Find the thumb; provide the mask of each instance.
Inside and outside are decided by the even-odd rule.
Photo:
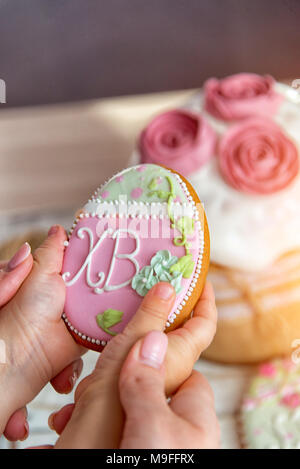
[[[34,262],[31,273],[10,303],[10,311],[18,312],[22,310],[22,317],[28,319],[28,324],[32,329],[33,323],[37,323],[40,331],[44,320],[44,325],[50,320],[60,321],[62,311],[65,299],[65,285],[63,280],[59,274],[62,268],[64,249],[64,243],[66,240],[66,233],[62,226],[56,225],[49,230],[48,236],[41,246],[37,248],[33,255]]]
[[[64,244],[66,240],[66,235],[65,231],[62,226],[58,225],[53,225],[48,232],[48,236],[41,246],[34,251],[34,259],[36,263],[45,274],[60,273],[62,268],[63,257],[64,249]]]
[[[134,345],[125,361],[120,374],[119,385],[120,400],[126,415],[126,422],[123,434],[122,443],[121,447],[132,448],[143,448],[146,440],[151,445],[152,435],[154,435],[158,425],[170,411],[167,404],[164,388],[164,361],[168,345],[168,340],[167,335],[160,331],[152,331],[147,334],[143,340],[140,340]]]
[[[74,412],[71,419],[56,446],[62,448],[78,447],[80,445],[85,448],[117,448],[121,437],[123,422],[123,416],[118,389],[118,384],[121,367],[131,348],[137,341],[151,330],[156,329],[156,333],[163,335],[166,347],[167,337],[158,329],[163,329],[174,303],[175,295],[175,290],[170,284],[162,282],[155,285],[144,298],[138,310],[124,330],[110,341],[100,356],[93,374],[81,382],[77,388],[75,396],[76,404]],[[164,396],[162,377],[161,395]],[[166,350],[161,349],[164,355]]]

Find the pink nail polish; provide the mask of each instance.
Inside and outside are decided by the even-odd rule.
[[[167,335],[160,331],[150,331],[145,337],[142,343],[140,354],[140,361],[145,364],[154,368],[159,369],[164,361],[168,345],[168,340]]]
[[[75,385],[78,378],[78,375],[76,371],[74,371],[72,375],[69,378],[69,382],[71,387],[71,391],[72,391]]]
[[[50,414],[48,418],[48,425],[51,430],[55,431],[54,424],[54,422],[53,421],[56,414],[56,412],[55,412],[51,414]]]
[[[69,378],[70,387],[70,391],[66,392],[68,393],[73,390],[74,387],[81,373],[83,368],[83,364],[82,360],[78,360],[73,363],[73,367],[72,374]]]
[[[160,282],[162,283],[158,283],[153,289],[153,291],[154,295],[165,301],[170,300],[174,293],[174,289],[170,284],[165,282]]]
[[[29,426],[27,422],[25,422],[24,427],[24,434],[23,438],[20,439],[20,441],[24,441],[28,438],[29,432]]]
[[[10,272],[20,265],[30,254],[31,253],[31,249],[30,245],[26,242],[26,243],[22,245],[16,253],[11,259],[8,263],[5,270],[8,272]]]
[[[57,225],[53,225],[55,226],[52,226],[48,232],[48,236],[50,236],[54,235],[58,232],[59,228],[59,226]]]

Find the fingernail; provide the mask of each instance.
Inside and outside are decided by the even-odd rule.
[[[57,413],[53,413],[49,415],[48,421],[48,425],[51,430],[55,431],[54,425],[53,420],[54,422],[54,418],[56,414]]]
[[[72,374],[69,378],[69,382],[71,387],[70,391],[72,391],[80,375],[82,370],[83,364],[81,360],[79,360],[73,364],[73,370]]]
[[[154,286],[153,290],[152,290],[154,295],[165,301],[170,300],[174,293],[174,288],[169,283],[165,282],[161,282]]]
[[[19,441],[23,441],[27,439],[29,434],[29,426],[27,422],[25,422],[24,427],[24,437],[19,440]]]
[[[26,243],[22,245],[16,253],[11,259],[8,263],[5,270],[9,272],[13,270],[17,267],[29,256],[31,252],[31,248],[29,244],[26,241]]]
[[[59,228],[59,226],[57,225],[53,225],[55,226],[52,226],[48,232],[48,236],[50,236],[54,235],[58,232]]]
[[[140,354],[140,361],[145,364],[154,368],[159,369],[164,361],[168,345],[168,340],[167,335],[160,331],[152,331],[147,334],[142,343]]]

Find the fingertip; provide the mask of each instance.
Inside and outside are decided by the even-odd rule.
[[[0,307],[4,306],[7,302],[11,300],[17,292],[31,271],[33,263],[33,258],[30,252],[27,257],[12,270],[7,269],[0,271]]]
[[[217,319],[217,310],[216,306],[214,290],[212,285],[210,281],[206,282],[206,283],[201,296],[199,300],[194,309],[194,313],[193,317],[201,316],[205,318],[209,319],[216,323]]]
[[[150,299],[156,298],[157,300],[166,302],[170,302],[175,299],[176,293],[174,288],[170,283],[166,282],[160,282],[153,286],[152,288],[148,293],[145,298]]]
[[[143,335],[153,329],[160,329],[164,326],[171,311],[172,310],[176,295],[175,290],[172,285],[166,282],[159,282],[150,290],[144,298],[136,314],[129,324],[135,323],[143,324],[144,328]]]
[[[67,237],[65,231],[63,227],[59,225],[53,225],[48,232],[48,236],[42,244],[34,253],[34,259],[40,267],[48,273],[60,273],[62,266],[63,254]]]
[[[23,442],[24,441],[28,438],[29,434],[29,426],[27,420],[26,420],[24,424],[24,433],[23,437],[19,438],[19,441]]]
[[[208,299],[213,302],[215,301],[215,295],[213,286],[211,282],[212,281],[207,280],[204,286],[203,291],[201,297],[201,298],[206,299]]]
[[[213,401],[214,399],[214,394],[211,386],[207,378],[201,373],[197,370],[193,369],[188,384],[187,382],[187,387],[197,387],[205,392],[210,396]]]
[[[19,266],[30,256],[31,252],[31,247],[29,243],[25,242],[17,251],[9,261],[6,266],[5,269],[6,272],[10,272],[13,271]]]
[[[161,331],[153,330],[146,334],[142,341],[140,348],[140,352],[138,358],[140,363],[144,364],[153,368],[160,369],[165,359],[166,354],[168,346],[168,338],[166,334]]]
[[[68,404],[60,409],[60,410],[51,414],[50,415],[48,419],[48,425],[50,429],[54,431],[58,434],[60,435],[63,431],[70,419],[72,415],[75,405],[73,402],[72,404]]]
[[[83,367],[83,362],[81,358],[79,358],[65,368],[56,376],[50,381],[52,386],[55,390],[57,392],[61,394],[69,394],[73,390],[76,383],[82,371]]]
[[[55,240],[55,242],[62,241],[66,241],[67,237],[65,229],[60,225],[54,225],[49,229],[48,234],[48,236],[45,241],[50,240],[52,241]]]
[[[22,441],[26,440],[29,434],[29,426],[27,420],[27,410],[24,406],[24,408],[17,410],[10,418],[7,424],[4,432],[4,436],[10,441]]]
[[[163,371],[163,366],[167,351],[168,345],[168,336],[163,332],[158,330],[154,330],[149,332],[141,339],[136,342],[131,349],[122,367],[120,375],[120,386],[129,374],[139,374],[140,366],[144,367],[148,367]]]

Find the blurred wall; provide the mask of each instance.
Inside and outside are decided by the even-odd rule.
[[[279,78],[300,78],[300,0],[295,0],[0,0],[0,77],[7,82],[7,104],[0,107],[69,101],[108,96],[197,87],[210,75],[220,76],[240,71],[254,71],[260,73],[270,73]]]

